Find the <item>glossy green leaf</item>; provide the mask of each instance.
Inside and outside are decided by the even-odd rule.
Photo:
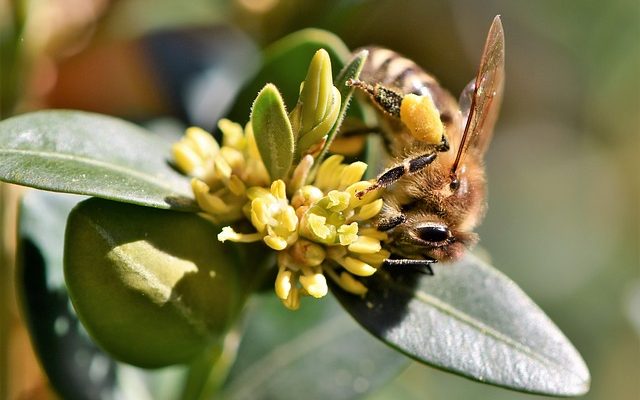
[[[160,210],[97,199],[91,199],[82,203],[71,212],[67,225],[65,243],[65,277],[70,297],[81,321],[94,340],[104,349],[118,359],[141,367],[156,367],[178,363],[188,362],[205,349],[220,342],[230,325],[235,319],[248,293],[244,282],[257,267],[255,263],[249,268],[247,263],[242,263],[233,246],[222,244],[215,239],[220,229],[195,214]]]
[[[19,221],[19,263],[16,275],[16,286],[33,346],[50,383],[61,398],[73,400],[114,400],[120,398],[151,398],[161,400],[176,399],[184,379],[185,367],[173,367],[155,371],[142,370],[116,361],[95,345],[87,335],[69,303],[69,299],[63,276],[63,255],[64,233],[68,213],[84,197],[38,191],[30,191],[23,197],[20,208]]]
[[[333,287],[334,293],[343,305],[362,326],[391,346],[424,363],[484,382],[521,391],[559,396],[577,396],[587,392],[590,384],[589,372],[583,360],[568,340],[552,322],[515,283],[489,265],[469,254],[461,261],[451,265],[436,264],[433,276],[402,270],[382,270],[366,281],[370,291],[363,300]]]
[[[281,95],[273,84],[267,84],[260,92],[254,102],[251,115],[251,124],[259,152],[272,181],[285,178],[292,164],[294,149],[294,138],[292,128]]]
[[[321,48],[327,51],[331,59],[333,76],[339,72],[349,58],[350,51],[339,37],[329,32],[310,28],[293,33],[269,45],[263,52],[262,66],[256,75],[241,91],[236,99],[235,105],[228,118],[238,122],[247,121],[248,111],[258,91],[267,83],[272,83],[277,86],[286,104],[292,106],[296,103],[300,90],[300,83],[304,81],[309,64],[316,52]]]
[[[347,316],[334,299],[328,297],[321,300],[308,299],[302,303],[300,310],[293,312],[285,308],[277,297],[271,292],[257,298],[247,317],[247,322],[235,363],[223,392],[223,398],[229,400],[252,399],[350,399],[359,398],[383,385],[408,365],[408,358],[378,342]]]
[[[350,79],[358,79],[368,55],[368,50],[362,50],[354,56],[348,64],[342,69],[335,82],[335,86],[339,91],[341,95],[342,101],[339,114],[337,120],[327,137],[327,140],[320,154],[317,159],[322,160],[328,151],[331,144],[338,132],[347,113],[354,90],[354,88],[345,84]],[[316,165],[320,164],[318,161]]]
[[[78,111],[53,110],[30,113],[11,118],[0,122],[0,180],[51,191],[91,195],[108,199],[152,207],[194,211],[198,208],[193,198],[188,178],[178,173],[169,165],[171,154],[170,143],[135,125],[119,119],[102,115]]]

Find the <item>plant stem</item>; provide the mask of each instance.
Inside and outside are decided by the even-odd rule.
[[[240,340],[240,334],[239,329],[232,329],[226,336],[222,344],[213,346],[200,357],[194,361],[189,370],[181,397],[182,400],[202,400],[214,397],[226,379],[230,369],[235,360]]]

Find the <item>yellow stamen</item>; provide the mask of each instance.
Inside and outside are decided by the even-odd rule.
[[[312,213],[309,213],[307,217],[307,221],[310,229],[312,233],[316,236],[321,239],[327,239],[331,233],[330,229],[326,224],[326,218]]]
[[[387,240],[389,236],[385,233],[378,230],[374,228],[368,227],[365,228],[361,228],[360,230],[360,234],[364,236],[367,236],[372,237],[381,241]]]
[[[357,215],[354,219],[358,221],[368,220],[376,216],[381,210],[383,206],[383,199],[379,199],[369,203],[361,206],[359,211]]]
[[[345,210],[349,205],[349,201],[350,197],[348,193],[336,190],[331,190],[327,195],[328,200],[327,209],[334,212],[339,212]]]
[[[345,269],[355,275],[362,276],[369,276],[375,273],[377,269],[366,263],[358,259],[351,257],[346,257],[339,261],[339,262]]]
[[[354,222],[348,225],[343,225],[337,230],[339,239],[341,245],[346,246],[351,244],[358,239],[358,235],[357,237],[358,231],[358,224]]]
[[[283,303],[287,308],[291,310],[295,310],[299,309],[300,303],[300,291],[296,288],[292,288],[289,293],[289,295],[286,300],[283,301]]]
[[[242,234],[235,232],[232,228],[227,226],[228,227],[224,227],[217,237],[220,242],[224,242],[228,240],[235,242],[241,242],[246,243],[258,241],[263,238],[260,233],[246,234]]]
[[[287,246],[287,241],[281,237],[273,235],[266,235],[268,236],[264,236],[263,241],[271,248],[277,251],[279,251],[284,250]]]
[[[187,145],[182,141],[174,144],[172,148],[173,152],[173,156],[175,161],[176,166],[182,171],[187,174],[191,175],[195,175],[195,171],[199,169],[202,163],[202,159],[192,148]]]
[[[367,168],[367,163],[357,161],[345,167],[342,171],[340,179],[340,188],[343,189],[357,182],[361,179],[365,172]]]
[[[271,194],[277,198],[280,199],[285,199],[286,201],[286,190],[285,183],[281,180],[277,180],[272,183],[271,188]]]
[[[185,132],[185,137],[192,142],[193,148],[199,155],[202,158],[212,157],[216,155],[219,149],[219,145],[211,135],[203,129],[198,127],[189,127]]]
[[[368,290],[366,286],[359,281],[354,278],[350,273],[342,272],[339,277],[338,284],[345,290],[354,294],[362,296],[362,295],[366,294]]]
[[[227,119],[222,119],[218,122],[218,126],[221,131],[223,135],[223,146],[226,146],[238,149],[240,150],[244,148],[244,135],[243,131],[242,126]]]
[[[369,254],[373,254],[378,252],[381,250],[381,246],[380,241],[374,238],[365,236],[359,236],[357,240],[352,243],[348,246],[348,250],[356,253]]]
[[[307,292],[310,295],[316,298],[320,298],[325,296],[328,292],[328,288],[325,277],[322,273],[318,273],[311,275],[302,275],[298,278],[302,286]]]
[[[242,181],[237,175],[232,175],[228,183],[228,187],[231,192],[235,195],[238,196],[242,196],[245,194],[246,188],[245,184]]]
[[[368,254],[358,254],[358,258],[367,263],[373,266],[378,267],[387,259],[391,256],[389,251],[382,249],[378,253]]]
[[[290,293],[292,288],[295,284],[295,281],[292,272],[284,268],[280,268],[275,283],[275,290],[276,294],[280,299],[285,300],[287,299]]]

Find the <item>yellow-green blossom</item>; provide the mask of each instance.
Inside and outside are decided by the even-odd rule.
[[[257,148],[250,125],[244,129],[239,125],[223,118],[217,125],[224,136],[220,147],[210,134],[199,128],[188,128],[185,137],[173,146],[175,164],[183,172],[193,177],[192,182],[192,188],[197,202],[201,209],[206,212],[208,217],[217,223],[226,223],[236,221],[243,217],[243,207],[247,200],[247,188],[253,186],[268,186],[269,178]]]
[[[261,241],[276,252],[278,272],[275,281],[275,293],[287,308],[294,310],[300,308],[300,299],[305,296],[320,298],[328,293],[327,277],[344,290],[362,297],[368,290],[362,278],[375,273],[390,253],[382,248],[387,235],[376,230],[373,223],[383,206],[378,191],[368,191],[361,199],[355,195],[366,190],[373,183],[362,179],[367,166],[364,162],[344,163],[344,157],[334,154],[314,168],[318,156],[338,119],[342,103],[341,93],[333,84],[329,56],[322,50],[315,55],[301,89],[299,101],[282,125],[270,125],[265,136],[256,128],[261,140],[258,147],[250,124],[244,127],[223,118],[218,124],[222,137],[221,146],[206,132],[198,128],[190,128],[183,139],[173,147],[175,164],[181,171],[193,177],[192,186],[196,200],[204,215],[217,224],[226,225],[216,238],[221,241],[246,242]],[[276,155],[270,142],[264,145],[264,140],[290,137],[279,128],[286,127],[290,124],[294,147],[290,159],[286,153],[286,166],[277,175],[280,179],[272,181],[258,149],[270,164]],[[251,115],[267,122],[270,108],[266,107]],[[238,233],[232,228],[243,221],[254,229]]]
[[[176,163],[183,171],[193,175],[192,186],[198,203],[207,216],[217,223],[226,223],[248,220],[256,231],[252,233],[238,233],[230,226],[224,227],[218,236],[219,241],[250,242],[261,241],[277,252],[278,272],[275,283],[275,292],[288,309],[299,309],[301,296],[320,298],[328,293],[327,276],[343,289],[357,295],[364,295],[368,288],[357,278],[373,275],[390,254],[381,247],[386,238],[385,234],[376,230],[371,223],[384,205],[376,191],[367,193],[362,199],[355,194],[370,186],[371,182],[361,180],[367,165],[361,161],[345,165],[343,156],[335,155],[327,158],[319,167],[315,179],[309,180],[309,174],[315,161],[311,155],[304,156],[293,170],[287,182],[279,180],[269,183],[268,175],[260,159],[250,127],[244,128],[227,120],[220,120],[219,127],[223,134],[222,146],[218,147],[208,134],[201,130],[190,129],[184,139],[173,147]]]

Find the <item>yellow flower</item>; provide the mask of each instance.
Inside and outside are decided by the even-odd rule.
[[[198,128],[188,128],[184,138],[173,146],[175,164],[183,172],[192,177],[192,188],[197,202],[206,217],[218,224],[226,225],[218,235],[217,240],[246,243],[261,241],[276,252],[278,272],[274,284],[275,293],[285,307],[294,310],[299,308],[303,297],[322,298],[328,293],[327,277],[345,291],[361,296],[367,293],[366,280],[361,279],[375,273],[390,255],[383,247],[388,237],[375,229],[373,222],[383,207],[378,191],[369,191],[361,199],[355,195],[371,186],[371,182],[362,180],[368,164],[362,162],[344,163],[344,156],[332,155],[314,168],[319,151],[338,118],[342,99],[332,80],[328,55],[321,50],[315,56],[301,90],[299,102],[288,116],[295,138],[294,164],[282,178],[272,182],[262,160],[250,123],[245,127],[225,119],[219,120],[218,127],[222,134],[221,146],[206,132]],[[240,226],[242,220],[255,230],[247,233],[236,232],[230,225]]]

